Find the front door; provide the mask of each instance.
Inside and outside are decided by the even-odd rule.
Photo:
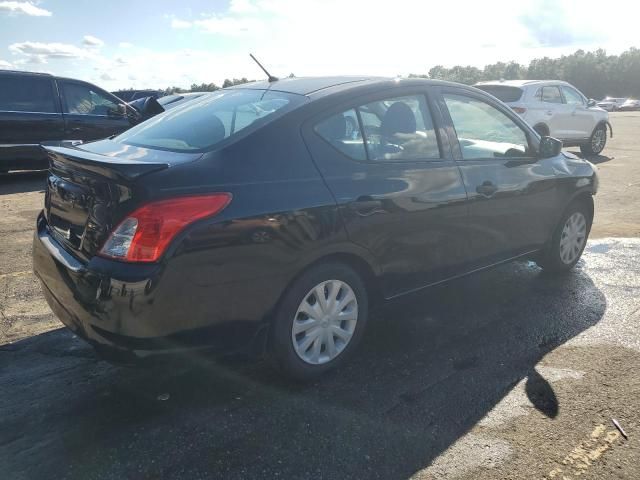
[[[552,219],[557,217],[555,175],[550,161],[537,160],[526,129],[519,118],[508,109],[487,97],[463,89],[443,88],[440,102],[457,136],[457,141],[454,146],[454,155],[459,165],[469,198],[469,234],[476,266],[486,266],[542,247],[549,237],[552,227]]]
[[[79,140],[88,141],[102,139],[121,132],[129,128],[131,124],[127,116],[119,113],[117,98],[90,85],[82,82],[59,80],[58,85],[62,92],[63,106],[65,121],[65,140]]]
[[[596,122],[594,121],[595,117],[587,105],[587,101],[579,92],[572,88],[567,86],[561,87],[565,103],[567,105],[568,115],[566,121],[571,125],[568,139],[584,139],[590,137],[595,127]]]
[[[450,148],[437,111],[431,108],[424,90],[391,89],[386,95],[368,96],[323,114],[304,127],[304,135],[314,159],[337,202],[350,240],[366,249],[374,256],[382,272],[384,294],[387,298],[449,277],[464,270],[469,257],[469,247],[466,232],[467,213],[466,194],[460,173],[451,156]]]

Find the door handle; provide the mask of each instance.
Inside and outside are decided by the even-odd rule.
[[[490,181],[484,181],[483,184],[476,187],[476,192],[486,197],[490,197],[494,195],[498,190],[498,187]]]
[[[359,197],[354,201],[349,204],[349,207],[356,212],[359,216],[367,216],[372,215],[376,213],[381,213],[385,211],[382,208],[382,200],[377,200],[370,196],[366,195]]]

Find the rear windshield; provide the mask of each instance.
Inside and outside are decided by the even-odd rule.
[[[521,98],[523,91],[521,88],[511,86],[499,85],[480,85],[476,87],[492,95],[505,103],[514,102],[518,101]]]
[[[116,137],[114,141],[136,146],[182,152],[202,152],[213,149],[216,145],[250,126],[253,130],[269,122],[303,102],[305,97],[286,93],[266,90],[234,89],[203,96],[178,108],[169,110],[138,125]]]

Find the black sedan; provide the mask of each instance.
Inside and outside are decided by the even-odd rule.
[[[424,79],[334,78],[290,79],[245,85],[218,91],[185,107],[167,111],[111,139],[70,148],[49,147],[50,167],[44,209],[38,218],[34,246],[34,267],[48,302],[63,323],[110,358],[127,359],[203,346],[219,352],[248,348],[269,355],[289,376],[311,378],[343,362],[361,340],[371,305],[519,258],[533,258],[545,271],[566,272],[580,259],[591,227],[598,178],[592,164],[562,151],[560,141],[540,136],[505,105],[477,88]]]

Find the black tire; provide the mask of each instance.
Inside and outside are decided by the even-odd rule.
[[[328,263],[313,266],[295,279],[284,294],[276,310],[273,320],[270,338],[269,351],[274,362],[281,372],[296,380],[310,380],[342,364],[350,355],[360,342],[367,322],[368,314],[368,296],[366,288],[360,276],[347,265],[339,263]],[[305,361],[299,356],[294,347],[292,335],[293,322],[300,305],[312,289],[323,282],[330,280],[338,280],[347,284],[352,290],[356,298],[357,306],[357,319],[355,328],[350,339],[342,351],[333,359],[321,364],[312,364]]]
[[[562,273],[567,272],[573,268],[580,259],[586,245],[591,226],[593,221],[591,210],[584,201],[578,201],[571,203],[562,216],[555,229],[552,236],[544,250],[538,256],[535,261],[544,271],[552,273]],[[586,222],[586,234],[579,252],[573,261],[566,263],[562,260],[560,243],[563,235],[563,231],[566,223],[576,212],[582,213]]]
[[[594,130],[592,134],[587,143],[580,146],[581,151],[585,156],[589,156],[598,155],[603,151],[606,145],[607,139],[607,127],[604,125],[598,125]]]

